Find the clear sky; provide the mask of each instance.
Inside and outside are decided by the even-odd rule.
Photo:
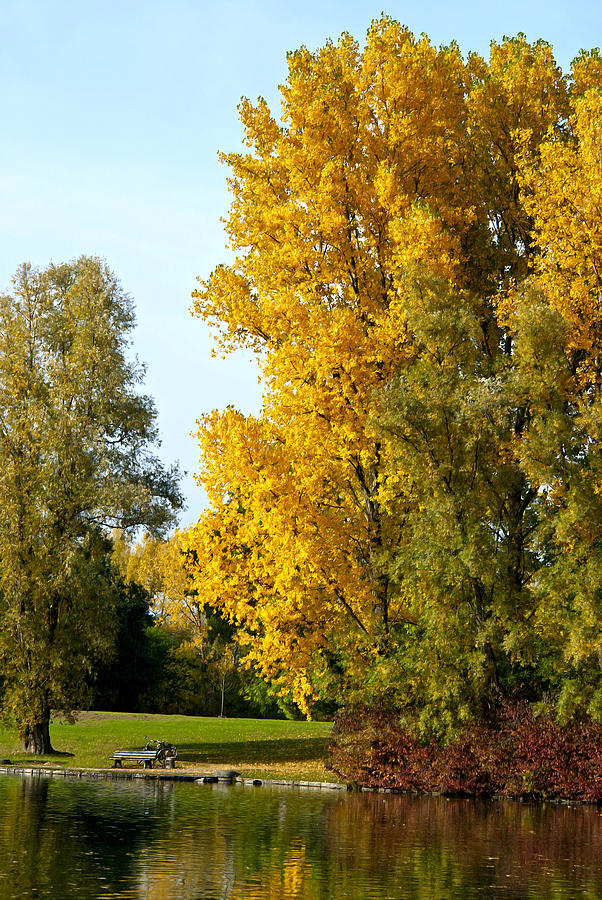
[[[313,49],[349,30],[361,42],[372,19],[379,16],[384,5],[352,0],[253,0],[27,0],[0,0],[2,47],[0,51],[2,139],[0,143],[0,290],[6,289],[18,264],[27,260],[40,267],[84,254],[103,256],[136,302],[138,323],[134,339],[136,353],[149,367],[145,386],[157,402],[164,460],[178,460],[189,476],[183,481],[189,507],[180,519],[183,525],[195,520],[205,500],[191,478],[197,467],[196,418],[213,408],[232,404],[246,412],[257,411],[261,401],[256,372],[249,358],[211,359],[211,342],[205,326],[187,313],[195,282],[228,258],[220,217],[227,212],[226,170],[217,163],[217,151],[237,149],[241,136],[236,107],[241,96],[264,96],[273,108],[278,107],[278,84],[285,79],[285,52],[304,44]],[[542,37],[554,46],[557,60],[566,69],[579,50],[602,44],[602,3],[598,0],[513,0],[482,2],[430,0],[389,0],[383,11],[439,44],[456,39],[463,51],[476,50],[487,56],[490,41],[522,31],[532,40]]]

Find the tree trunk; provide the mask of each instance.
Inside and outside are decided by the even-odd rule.
[[[21,735],[22,749],[27,753],[39,755],[45,755],[54,753],[50,739],[49,729],[50,713],[42,719],[43,720],[32,725],[26,725]]]

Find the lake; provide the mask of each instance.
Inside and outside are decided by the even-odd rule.
[[[0,776],[0,900],[140,898],[147,900],[290,900],[417,898],[447,900],[454,898],[602,898],[602,811],[595,807],[559,806],[419,797],[149,781],[68,779],[39,776]]]

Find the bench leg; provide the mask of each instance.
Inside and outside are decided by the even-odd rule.
[[[122,768],[122,761],[119,759],[115,759],[113,762],[113,768],[118,768],[116,767]]]
[[[144,768],[147,769],[147,768],[152,769],[153,767],[153,762],[150,760],[145,760],[144,763]]]

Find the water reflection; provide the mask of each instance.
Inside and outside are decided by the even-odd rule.
[[[598,808],[535,806],[512,803],[481,803],[401,796],[330,794],[139,781],[77,781],[36,777],[0,777],[0,900],[27,898],[178,900],[319,900],[323,898],[428,898],[432,900],[498,897],[521,898],[602,897],[602,819]]]

